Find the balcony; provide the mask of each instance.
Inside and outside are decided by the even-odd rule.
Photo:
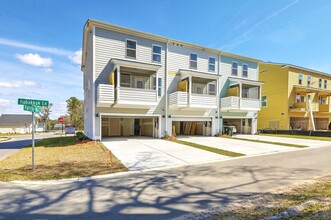
[[[290,111],[293,112],[305,112],[309,110],[308,107],[308,103],[306,102],[296,102],[298,103],[294,103],[290,104]],[[319,103],[317,102],[312,102],[311,107],[312,111],[315,112],[319,111]]]
[[[203,109],[217,109],[217,95],[197,94],[180,91],[176,91],[178,92],[171,93],[169,96],[169,104],[170,108],[184,108]]]
[[[129,108],[149,108],[157,105],[157,92],[156,90],[144,89],[132,88],[120,87],[115,90],[115,95],[116,99],[114,107]]]
[[[221,111],[235,110],[254,111],[259,111],[261,107],[260,100],[260,99],[241,98],[240,98],[237,96],[230,96],[222,98],[221,99],[221,103],[220,105]]]
[[[99,84],[97,88],[97,107],[109,107],[113,104],[114,104],[115,95],[114,94],[114,87],[113,85],[103,84]]]
[[[320,104],[319,107],[319,112],[330,112],[330,105],[328,104]]]

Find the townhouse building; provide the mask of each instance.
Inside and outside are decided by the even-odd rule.
[[[293,65],[280,63],[260,63],[259,78],[266,83],[262,87],[262,105],[261,110],[258,114],[259,119],[258,124],[258,129],[272,129],[287,130],[291,129],[304,130],[327,130],[330,128],[331,116],[330,100],[331,92],[331,75],[321,72]]]
[[[86,135],[92,139],[100,139],[104,137],[141,135],[159,138],[166,134],[171,135],[214,135],[222,132],[224,125],[236,127],[237,133],[255,133],[257,129],[257,113],[260,109],[261,101],[261,88],[262,82],[258,82],[258,66],[259,60],[168,38],[129,29],[90,19],[84,25],[82,64],[82,70],[84,74],[84,127]]]

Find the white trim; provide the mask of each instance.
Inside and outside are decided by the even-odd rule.
[[[189,61],[189,68],[195,70],[199,69],[198,68],[198,55],[199,54],[195,53],[190,52]],[[191,56],[192,54],[196,55],[197,58],[196,61],[191,60]],[[191,65],[191,61],[196,62],[196,68],[193,68]]]
[[[151,50],[152,54],[151,61],[153,63],[162,63],[162,47],[161,45],[153,44],[152,45],[152,52]],[[154,53],[153,48],[154,46],[159,47],[161,48],[160,55],[159,53],[160,57],[160,61],[154,61],[153,58]]]
[[[208,73],[209,72],[215,73],[216,71],[216,58],[212,56],[209,56],[208,59]],[[209,63],[210,60],[209,59],[212,58],[215,60],[214,67],[214,71],[213,71],[209,69],[210,61]]]
[[[125,57],[131,59],[135,59],[136,61],[137,57],[137,49],[138,47],[137,40],[133,40],[133,39],[126,38],[125,43]],[[128,50],[127,45],[127,41],[132,41],[136,43],[136,50],[135,48],[136,56],[134,57],[129,57],[127,54],[127,48]],[[132,50],[134,49],[130,48],[128,49]]]
[[[92,43],[93,43],[92,48],[92,55],[93,59],[92,70],[92,80],[93,84],[92,95],[92,122],[93,126],[92,131],[92,139],[95,139],[96,134],[95,133],[96,119],[95,121],[96,113],[95,115],[96,109],[95,91],[96,90],[95,79],[95,44],[95,26],[93,26]]]
[[[248,75],[248,71],[249,73],[248,69],[249,71],[249,65],[246,63],[242,63],[242,77],[245,78],[249,78]],[[243,75],[244,71],[244,67],[243,69],[244,65],[248,66],[247,67],[247,76],[244,76],[244,73]]]

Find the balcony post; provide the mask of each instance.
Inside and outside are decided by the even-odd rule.
[[[240,110],[241,106],[242,92],[242,82],[239,82],[239,100],[238,107]]]
[[[116,99],[119,100],[120,94],[120,66],[117,66],[117,79],[116,94]]]
[[[156,103],[158,100],[158,94],[159,96],[158,91],[158,81],[157,72],[155,72],[155,85],[156,89],[155,87],[156,95]]]
[[[192,77],[193,76],[189,75],[189,92],[188,103],[189,101],[188,105],[189,107],[191,103],[191,99],[192,87]]]
[[[219,79],[217,79],[216,82],[216,93],[217,109],[217,133],[221,133],[220,128],[220,104],[219,91],[220,93],[219,88]]]

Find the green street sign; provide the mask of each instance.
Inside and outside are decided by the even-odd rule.
[[[35,106],[48,107],[49,105],[49,101],[41,100],[37,100],[27,99],[19,98],[18,100],[18,104],[21,105],[28,105]]]
[[[39,106],[25,105],[24,106],[24,110],[27,111],[38,113],[40,112],[40,107]]]

